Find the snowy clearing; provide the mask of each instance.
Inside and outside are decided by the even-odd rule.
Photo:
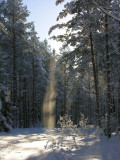
[[[0,159],[3,160],[120,160],[120,137],[118,136],[112,135],[112,138],[108,141],[106,137],[97,138],[95,135],[93,130],[86,138],[80,131],[81,134],[71,137],[73,136],[62,137],[59,131],[58,130],[35,128],[30,128],[28,129],[16,129],[9,133],[0,133]]]

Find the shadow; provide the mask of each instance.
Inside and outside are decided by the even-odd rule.
[[[75,150],[71,151],[73,150],[66,150],[62,149],[58,150],[54,150],[48,153],[40,154],[36,156],[34,156],[34,155],[27,158],[26,160],[102,160],[104,159],[103,158],[100,153],[98,153],[90,152],[92,147],[88,146],[90,147],[86,146],[82,146],[81,149]],[[103,160],[107,160],[108,160],[107,158]]]
[[[11,160],[9,159],[16,160],[68,160],[119,160],[120,154],[120,143],[118,143],[118,138],[114,136],[109,140],[108,140],[104,137],[100,139],[91,134],[86,137],[82,135],[74,137],[76,142],[72,139],[73,134],[71,137],[62,137],[65,138],[61,140],[60,130],[57,129],[37,128],[29,129],[16,129],[12,132],[8,134],[0,134],[1,135],[0,140],[1,144],[0,147],[0,151],[4,149],[3,158],[1,159]],[[47,147],[46,144],[47,142],[50,142]]]

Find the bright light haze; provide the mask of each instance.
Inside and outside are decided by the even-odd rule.
[[[38,35],[39,36],[41,41],[44,41],[42,40],[47,39],[47,40],[51,37],[48,34],[50,27],[58,23],[62,22],[63,21],[58,22],[56,21],[57,15],[58,17],[60,10],[61,12],[64,7],[64,3],[60,5],[56,6],[55,4],[56,0],[23,0],[23,4],[26,5],[27,5],[28,10],[30,11],[30,16],[28,18],[28,22],[33,21],[35,25],[35,30],[37,31]],[[49,40],[49,43],[53,49],[54,47],[56,51],[59,52],[59,46],[60,48],[62,44],[60,42],[52,41],[54,40]],[[63,31],[55,30],[52,35],[60,34],[64,32]]]

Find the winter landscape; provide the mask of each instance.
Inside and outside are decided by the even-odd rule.
[[[113,135],[112,136],[110,140],[103,136],[98,136],[97,130],[96,132],[93,128],[89,128],[88,133],[90,133],[85,135],[84,136],[83,131],[80,130],[79,134],[73,135],[63,135],[59,129],[48,129],[34,128],[31,128],[27,129],[16,129],[8,134],[4,133],[0,134],[0,159],[3,160],[119,160],[120,158],[120,137]],[[74,139],[75,136],[75,141]]]
[[[1,0],[0,3],[0,160],[120,160],[120,0],[46,0],[42,1],[38,0]]]

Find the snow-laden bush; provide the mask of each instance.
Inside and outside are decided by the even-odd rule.
[[[88,122],[88,118],[85,118],[84,114],[81,113],[81,121],[80,119],[79,123],[81,127],[86,127]]]
[[[60,140],[61,147],[63,145],[65,145],[64,140],[68,138],[69,140],[69,144],[66,145],[69,145],[69,148],[73,148],[72,147],[76,148],[76,139],[75,139],[78,129],[77,130],[77,125],[74,125],[72,119],[71,121],[71,117],[70,116],[65,114],[62,118],[61,115],[58,121],[59,126],[60,124],[61,130],[61,135],[58,139]]]
[[[99,138],[106,133],[103,132],[106,132],[102,129],[104,128],[96,127],[94,134],[97,138]]]
[[[7,87],[6,89],[6,87],[2,87],[0,84],[0,132],[8,132],[12,130],[12,125],[13,121],[12,123],[13,116],[12,114],[14,110],[14,106],[13,106],[12,102],[8,101]]]
[[[62,118],[61,115],[59,120],[58,121],[59,126],[60,124],[62,134],[65,135],[70,135],[74,134],[77,127],[77,125],[73,125],[73,121],[72,121],[70,116],[65,114]]]
[[[73,124],[73,122],[71,118],[71,116],[65,114],[64,116],[59,118],[58,123],[60,127],[60,129],[58,129],[60,132],[60,136],[55,139],[52,138],[48,140],[45,146],[45,148],[53,148],[51,149],[57,148],[61,148],[66,147],[70,149],[77,148],[79,148],[80,144],[77,144],[76,138],[81,136],[82,135],[86,136],[87,134],[87,129],[89,129],[88,125],[87,127],[88,121],[88,120],[82,113],[81,115],[81,119],[79,123],[79,126]]]
[[[83,132],[84,136],[87,136],[87,131],[88,127],[87,123],[88,125],[88,118],[85,118],[84,114],[81,113],[81,120],[79,122],[80,127],[82,127]]]
[[[71,149],[72,148],[76,148],[76,141],[75,136],[76,138],[77,125],[74,125],[72,119],[71,121],[71,117],[68,115],[64,115],[62,118],[61,115],[58,121],[58,123],[60,127],[59,132],[60,130],[60,136],[55,139],[52,139],[52,138],[48,140],[45,146],[45,148],[61,148],[66,146],[66,147]]]

